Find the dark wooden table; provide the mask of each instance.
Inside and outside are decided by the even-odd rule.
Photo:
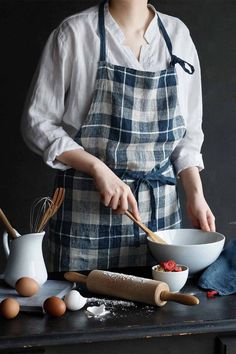
[[[98,304],[104,302],[110,313],[100,318],[89,318],[84,309],[74,312],[68,312],[62,318],[52,318],[47,315],[36,313],[20,313],[14,320],[6,320],[0,317],[0,353],[29,353],[75,353],[86,354],[101,353],[105,354],[132,353],[165,354],[174,353],[189,354],[236,353],[236,299],[234,295],[209,299],[203,291],[196,286],[196,279],[190,279],[182,292],[196,295],[200,300],[200,304],[192,307],[170,302],[163,307],[155,307],[136,303],[120,302],[109,299],[98,299]],[[149,269],[134,270],[129,269],[126,273],[149,277]],[[98,296],[89,294],[93,298],[88,302],[92,305]],[[84,289],[80,288],[83,294],[87,295]],[[53,274],[54,278],[63,276]]]

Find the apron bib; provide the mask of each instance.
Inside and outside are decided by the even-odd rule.
[[[88,115],[77,134],[75,139],[86,151],[102,160],[122,179],[130,186],[137,200],[142,221],[154,231],[158,229],[179,228],[181,223],[180,208],[177,194],[175,174],[170,160],[171,154],[178,143],[183,137],[186,131],[184,120],[179,111],[177,96],[177,80],[175,64],[179,63],[187,73],[192,74],[194,70],[192,66],[172,54],[172,44],[158,15],[158,24],[171,56],[171,63],[167,69],[156,72],[146,72],[111,64],[106,61],[106,37],[104,19],[104,2],[99,9],[100,56],[94,94]],[[90,176],[73,169],[58,171],[56,185],[64,187],[66,191],[64,203],[50,224],[49,243],[51,268],[55,271],[105,269],[121,267],[152,265],[154,261],[147,249],[146,235],[125,215],[116,215],[109,207],[105,207],[100,201],[100,196]]]

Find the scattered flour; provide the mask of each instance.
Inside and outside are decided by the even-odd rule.
[[[103,304],[99,306],[93,306],[87,307],[86,311],[88,312],[88,316],[91,317],[100,317],[110,313],[110,311],[106,310],[105,305]]]
[[[120,300],[112,299],[105,299],[101,298],[91,297],[92,298],[87,298],[87,311],[89,309],[88,308],[94,306],[98,307],[103,305],[106,312],[105,314],[113,317],[120,317],[118,318],[131,316],[134,311],[136,314],[139,313],[143,316],[144,314],[147,315],[156,311],[155,306],[147,305],[131,301]],[[101,316],[96,317],[100,319]],[[92,317],[91,314],[90,317]]]
[[[142,316],[155,311],[155,306],[147,305],[131,301],[107,299],[99,298],[91,297],[93,298],[87,298],[87,315],[92,307],[99,307],[104,306],[104,310],[106,315],[118,317],[127,317],[132,316],[132,313],[139,314]],[[104,275],[112,280],[116,283],[124,282],[125,286],[134,288],[135,287],[140,287],[140,283],[145,284],[151,280],[147,278],[143,278],[131,275],[128,275],[120,273],[115,273],[107,271],[103,271],[103,275]],[[98,318],[102,316],[100,315],[98,316],[90,313],[90,317],[92,316]]]

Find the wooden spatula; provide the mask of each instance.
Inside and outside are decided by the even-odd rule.
[[[133,214],[129,211],[128,210],[125,212],[125,216],[126,215],[140,227],[152,240],[152,241],[163,244],[167,244],[167,242],[165,241],[160,237],[152,231],[140,221],[135,218]]]
[[[12,238],[14,239],[18,237],[17,236],[15,230],[14,230],[6,216],[2,210],[1,208],[0,211],[0,219],[2,222],[6,229],[6,230],[11,237]]]

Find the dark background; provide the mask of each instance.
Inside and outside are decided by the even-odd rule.
[[[45,42],[51,31],[66,17],[99,2],[94,0],[61,1],[50,1],[46,0],[36,1],[31,0],[5,1],[0,1],[0,76],[0,164],[1,168],[0,181],[0,206],[8,217],[14,227],[21,233],[26,233],[29,229],[30,208],[35,198],[52,194],[54,171],[43,163],[42,159],[33,153],[25,146],[20,133],[20,121],[24,103],[29,85]],[[206,198],[216,216],[217,230],[225,234],[228,240],[236,236],[236,225],[230,225],[231,221],[236,220],[236,200],[235,189],[236,161],[235,157],[236,103],[236,50],[235,46],[236,24],[236,0],[150,0],[159,11],[178,17],[188,26],[198,51],[202,70],[204,120],[203,125],[205,140],[202,150],[206,169],[201,173]],[[0,273],[4,268],[5,260],[0,242]],[[184,217],[184,225],[188,226],[188,221]],[[0,225],[0,236],[3,229]]]

